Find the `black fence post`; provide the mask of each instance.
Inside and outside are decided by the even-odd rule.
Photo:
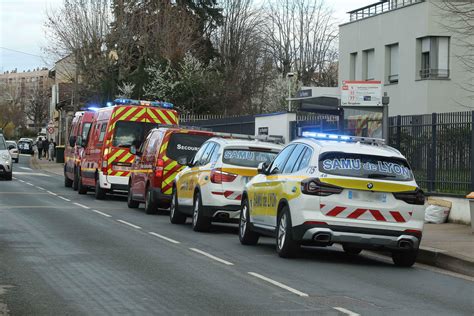
[[[471,114],[471,136],[470,149],[469,147],[470,153],[470,175],[471,181],[470,186],[471,192],[474,192],[474,145],[474,111],[472,111]]]
[[[429,170],[430,168],[429,175],[429,191],[434,192],[436,191],[436,172],[437,150],[437,113],[432,113],[432,138],[430,156],[430,160],[429,158],[430,163]]]
[[[396,129],[397,127],[397,132],[396,145],[398,150],[400,150],[401,144],[401,116],[399,115],[397,115],[397,121],[396,119],[397,124]]]

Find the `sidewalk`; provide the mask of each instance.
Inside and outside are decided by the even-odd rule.
[[[474,235],[471,231],[471,227],[467,225],[447,223],[443,224],[425,224],[423,234],[419,255],[417,261],[424,264],[430,265],[474,277]],[[35,157],[31,158],[31,168],[38,169],[61,176],[63,176],[63,163],[50,162],[45,159],[39,160]]]

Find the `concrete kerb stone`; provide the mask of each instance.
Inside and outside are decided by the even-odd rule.
[[[62,176],[63,174],[63,164],[61,163],[50,162],[40,163],[35,156],[32,156],[31,160],[30,161],[30,165],[32,169],[39,169],[53,174]]]
[[[433,266],[454,272],[466,275],[474,278],[474,262],[469,259],[464,257],[460,255],[455,255],[451,254],[447,251],[433,248],[425,247],[420,247],[417,259],[417,262]]]

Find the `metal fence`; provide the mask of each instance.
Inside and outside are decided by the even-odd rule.
[[[464,195],[468,192],[474,191],[474,158],[472,152],[474,145],[474,133],[473,128],[474,116],[474,112],[437,113],[422,115],[398,116],[390,118],[390,133],[389,144],[398,149],[406,156],[414,172],[417,182],[427,193],[445,193],[459,195]]]
[[[180,125],[189,125],[207,128],[211,129],[213,131],[219,132],[236,133],[250,135],[255,135],[255,117],[252,115],[243,116],[225,117],[217,115],[215,116],[180,116]]]

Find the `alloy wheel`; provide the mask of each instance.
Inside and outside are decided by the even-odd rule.
[[[283,214],[280,220],[278,231],[278,248],[281,249],[283,248],[285,242],[286,234],[286,221],[287,223],[286,217],[287,215],[285,214],[287,213]]]

